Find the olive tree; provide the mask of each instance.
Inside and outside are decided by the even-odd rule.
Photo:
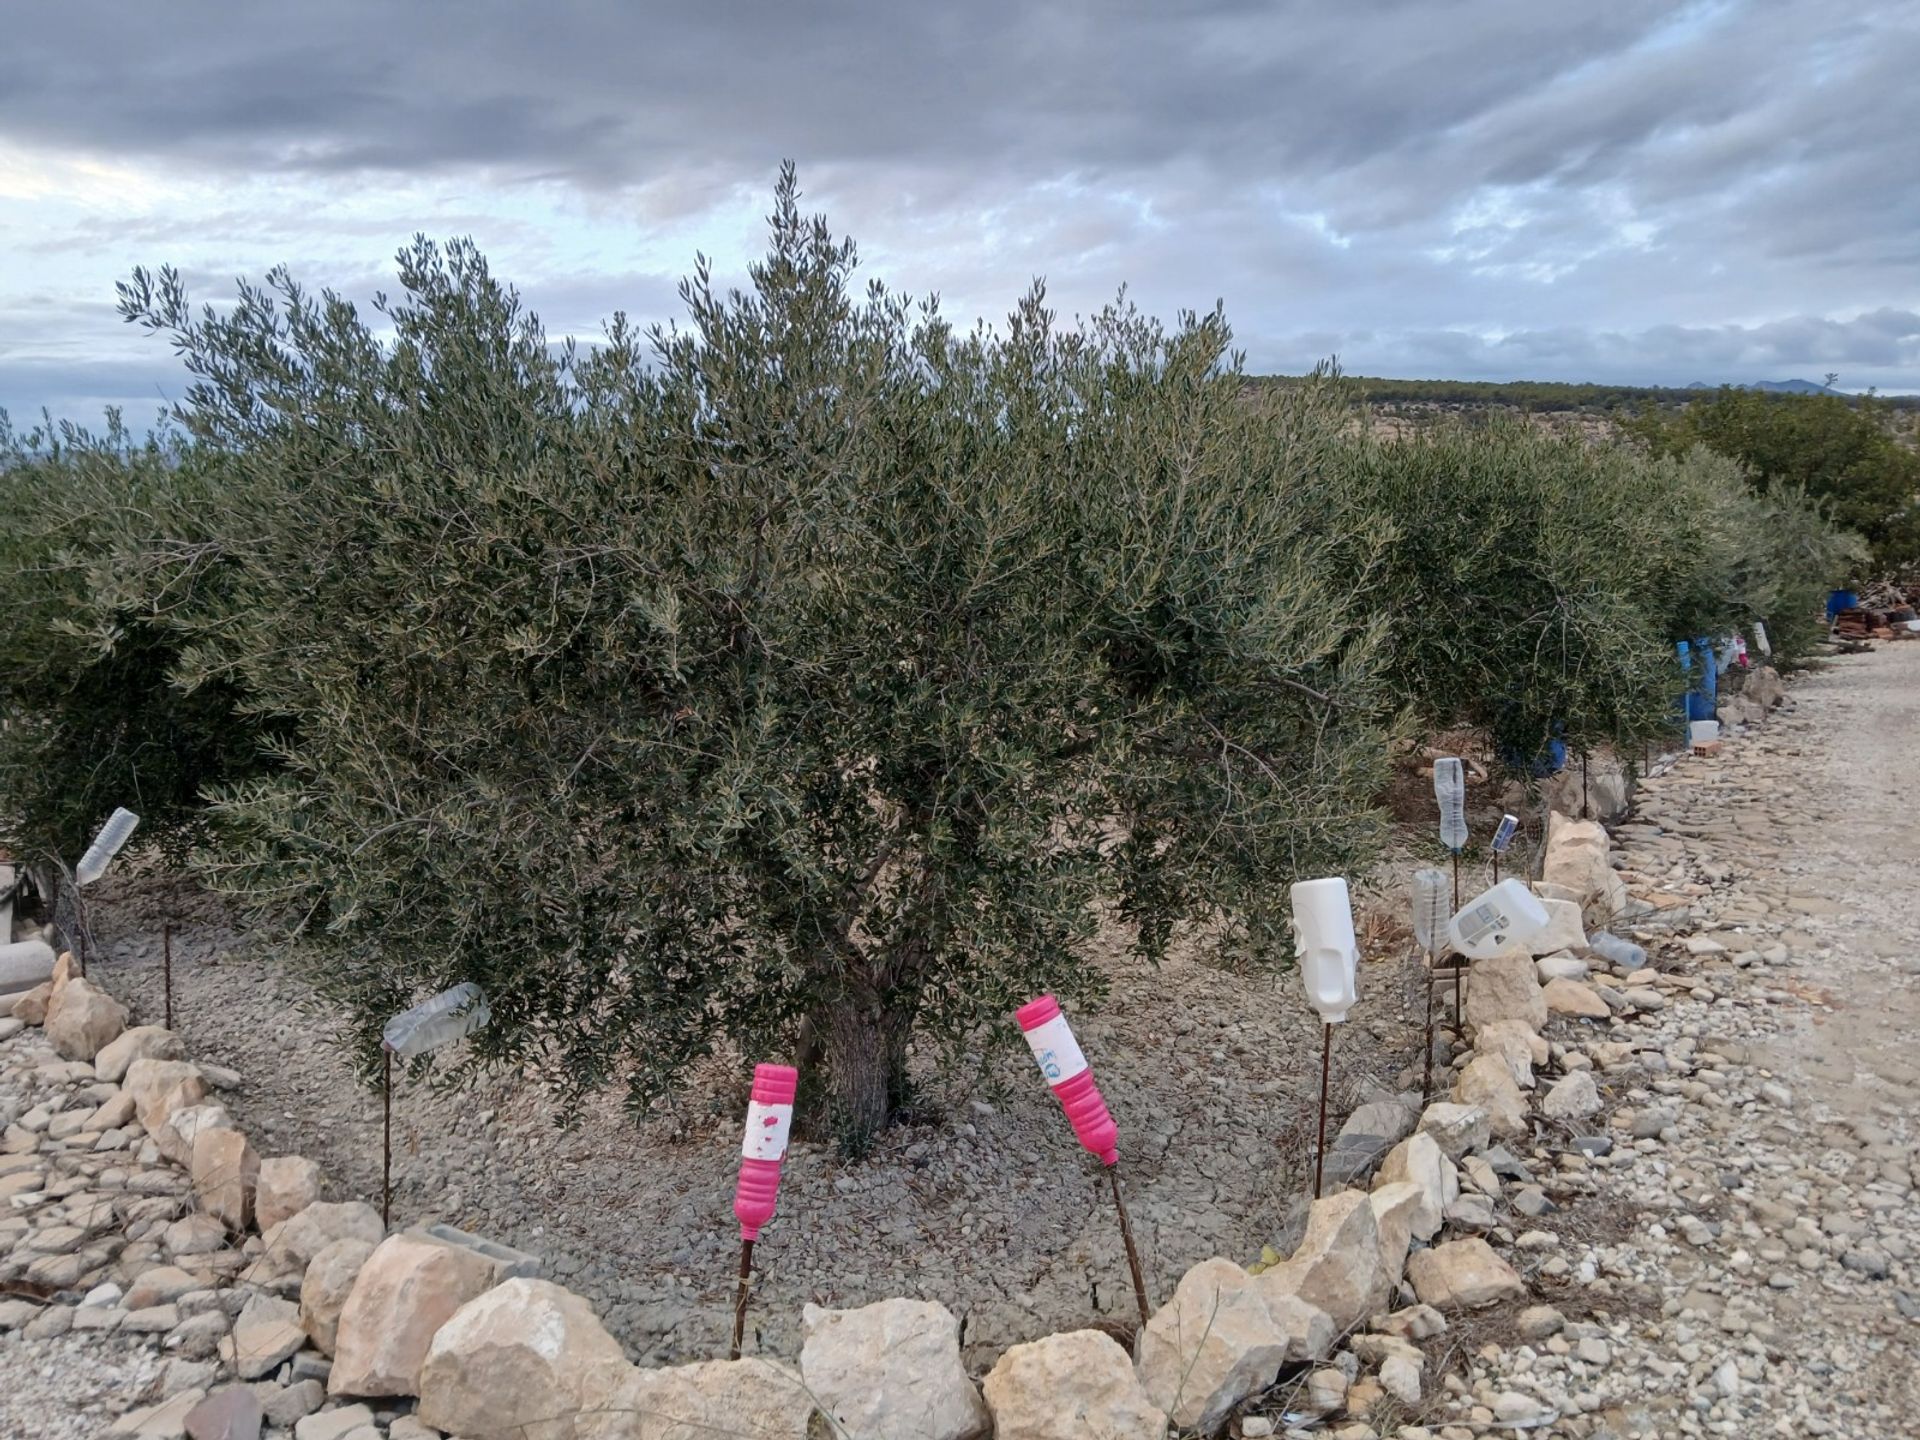
[[[639,334],[619,316],[596,347],[555,346],[471,245],[418,242],[399,257],[402,293],[373,315],[276,272],[222,311],[192,309],[177,274],[137,272],[122,293],[126,316],[169,335],[194,377],[178,419],[239,473],[222,559],[240,578],[197,617],[176,680],[239,686],[250,712],[284,727],[272,772],[220,790],[204,870],[214,884],[295,933],[368,1054],[380,1017],[429,988],[477,980],[492,1004],[482,1056],[530,1067],[569,1093],[621,1082],[640,1106],[670,1093],[697,1060],[798,1052],[840,1136],[856,1150],[907,1101],[910,1046],[955,1041],[1043,987],[1091,998],[1104,980],[1083,949],[1103,911],[1115,908],[1148,958],[1184,927],[1259,960],[1282,960],[1287,881],[1364,855],[1385,754],[1375,665],[1381,634],[1355,593],[1374,537],[1339,501],[1340,401],[1322,385],[1252,407],[1218,312],[1163,328],[1123,306],[1062,326],[1034,290],[1000,328],[955,329],[936,308],[854,280],[855,248],[803,213],[789,171],[770,218],[771,248],[740,291],[717,288],[704,261],[682,286],[685,323]]]

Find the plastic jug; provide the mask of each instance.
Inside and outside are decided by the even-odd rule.
[[[1342,1023],[1355,1000],[1358,952],[1347,882],[1338,876],[1295,883],[1290,889],[1298,957],[1308,1002],[1326,1023]]]
[[[1451,920],[1450,933],[1455,948],[1471,959],[1487,959],[1511,945],[1526,945],[1548,928],[1549,920],[1542,904],[1520,880],[1507,878],[1474,898]]]

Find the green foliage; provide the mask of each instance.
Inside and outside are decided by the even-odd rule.
[[[624,1078],[637,1104],[665,1095],[706,1054],[818,1054],[842,1133],[856,1148],[903,1098],[907,1045],[952,1042],[1043,988],[1090,997],[1102,978],[1081,956],[1102,902],[1116,904],[1151,958],[1186,924],[1267,962],[1284,956],[1284,876],[1341,870],[1367,853],[1386,750],[1374,669],[1381,638],[1339,565],[1370,557],[1369,522],[1343,518],[1334,463],[1347,417],[1326,384],[1250,408],[1219,315],[1188,316],[1170,333],[1121,306],[1065,332],[1033,292],[1000,332],[955,333],[929,305],[853,285],[854,249],[799,213],[789,173],[748,291],[717,294],[703,265],[682,287],[689,324],[639,338],[618,318],[593,353],[554,348],[471,246],[417,243],[400,257],[401,298],[382,307],[391,340],[347,304],[276,273],[224,312],[190,310],[177,275],[137,273],[123,293],[127,316],[169,334],[196,380],[178,418],[239,481],[223,514],[235,579],[193,615],[176,676],[188,688],[237,683],[253,713],[286,721],[274,771],[222,788],[204,873],[263,917],[303,931],[368,1054],[381,1017],[425,991],[470,978],[486,989],[494,1018],[480,1045],[574,1093]]]
[[[1683,454],[1698,445],[1743,463],[1762,493],[1784,486],[1803,491],[1841,528],[1857,532],[1867,543],[1866,568],[1883,571],[1920,563],[1920,453],[1903,441],[1886,402],[1817,395],[1776,395],[1726,388],[1671,414],[1647,413],[1628,426],[1658,454]]]
[[[52,855],[72,864],[115,805],[125,805],[143,816],[141,837],[181,857],[197,833],[202,787],[258,769],[258,726],[235,713],[233,688],[217,681],[186,693],[169,682],[182,643],[172,618],[218,578],[210,533],[222,485],[196,467],[185,447],[157,439],[136,445],[112,416],[102,436],[46,425],[18,433],[0,416],[0,582],[0,803],[0,836],[24,855]]]
[[[1557,736],[1577,747],[1649,736],[1670,725],[1676,684],[1672,640],[1730,630],[1764,617],[1782,649],[1808,644],[1822,586],[1843,568],[1851,551],[1802,498],[1787,489],[1756,497],[1733,463],[1703,451],[1655,460],[1629,446],[1598,444],[1522,421],[1495,417],[1483,424],[1458,421],[1395,437],[1365,430],[1349,442],[1349,502],[1354,512],[1379,517],[1389,529],[1368,576],[1368,593],[1392,615],[1391,681],[1395,696],[1432,730],[1465,723],[1487,732],[1511,763],[1531,762]]]

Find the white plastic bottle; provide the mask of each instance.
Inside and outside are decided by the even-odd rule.
[[[1491,843],[1491,850],[1498,855],[1504,855],[1509,848],[1517,832],[1519,822],[1517,817],[1507,812],[1502,817]]]
[[[1753,624],[1753,628],[1755,644],[1763,657],[1770,657],[1772,652],[1770,641],[1763,622],[1756,620]]]
[[[1431,956],[1446,948],[1449,942],[1448,928],[1452,916],[1449,878],[1440,870],[1429,868],[1415,870],[1412,879],[1412,925],[1417,945]]]
[[[1332,877],[1295,883],[1290,887],[1298,957],[1308,1001],[1325,1023],[1341,1023],[1356,1000],[1357,945],[1346,879]]]
[[[432,1051],[477,1031],[490,1021],[490,1010],[479,987],[472,982],[462,982],[389,1019],[382,1031],[383,1046],[400,1058],[409,1059]]]
[[[1459,851],[1465,846],[1469,835],[1465,816],[1465,785],[1462,761],[1456,757],[1440,757],[1434,761],[1434,788],[1440,816],[1440,833],[1443,844],[1450,850]]]
[[[1471,960],[1487,959],[1511,945],[1525,945],[1548,928],[1549,918],[1539,901],[1521,880],[1509,878],[1475,897],[1453,917],[1449,929],[1454,946]]]
[[[77,884],[84,886],[92,883],[103,875],[114,857],[124,845],[139,823],[139,816],[124,808],[116,808],[82,857],[75,873]]]

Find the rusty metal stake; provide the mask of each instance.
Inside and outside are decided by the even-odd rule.
[[[1428,950],[1425,979],[1426,1003],[1424,1077],[1423,1081],[1422,1102],[1423,1110],[1430,1101],[1433,1072],[1433,1044],[1434,1038],[1433,991],[1437,976],[1437,952]]]
[[[171,921],[163,922],[163,979],[164,1001],[164,1023],[167,1029],[173,1029],[173,1001],[171,975]]]
[[[1145,1325],[1151,1317],[1142,1268],[1118,1178],[1117,1164],[1106,1167],[1119,1220],[1121,1233],[1129,1265],[1141,1323]]]
[[[1323,1023],[1323,1061],[1320,1096],[1314,1194],[1316,1200],[1321,1199],[1329,1084],[1332,1023]]]
[[[390,1224],[391,1178],[391,1110],[392,1088],[392,1051],[383,1046],[383,1161],[382,1214],[383,1227]]]
[[[1457,957],[1455,964],[1455,1030],[1457,1035],[1464,1035],[1464,1016],[1462,992],[1462,972],[1464,968]],[[1460,853],[1455,850],[1452,859],[1453,899],[1453,914],[1457,916],[1460,910]]]
[[[732,1333],[728,1359],[737,1361],[741,1356],[750,1289],[751,1259],[754,1247],[754,1240],[743,1239],[740,1253]]]
[[[1582,772],[1582,819],[1589,818],[1589,812],[1588,753],[1583,749],[1581,754]]]

